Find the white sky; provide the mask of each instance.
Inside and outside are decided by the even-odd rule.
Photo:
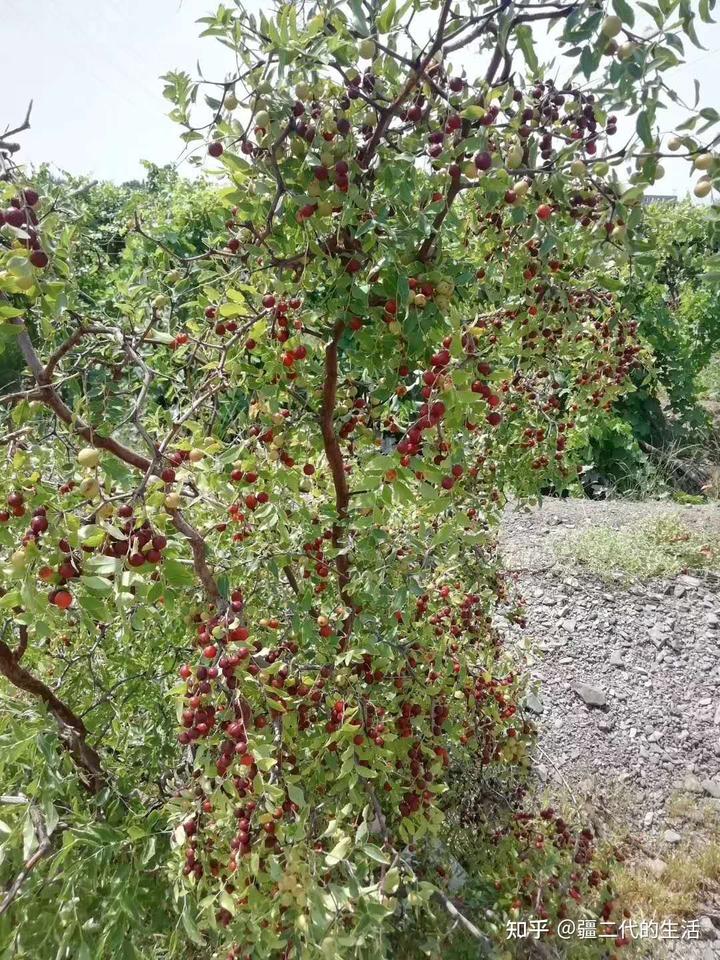
[[[168,103],[162,96],[161,75],[171,69],[186,69],[193,75],[198,59],[206,77],[219,80],[224,77],[228,53],[214,38],[201,39],[196,19],[214,9],[211,0],[0,0],[0,25],[4,81],[0,88],[0,131],[21,121],[30,98],[34,100],[31,130],[22,135],[22,159],[36,163],[48,160],[61,170],[119,181],[142,177],[141,159],[161,164],[176,161],[182,149],[177,126],[167,118]],[[698,33],[708,50],[698,50],[686,42],[688,63],[668,77],[680,94],[693,101],[693,78],[700,80],[702,105],[720,107],[720,87],[715,66],[720,48],[720,25],[698,24]],[[667,176],[654,187],[654,192],[685,195],[689,183],[687,166],[677,161],[666,163]],[[662,126],[667,129],[687,115],[673,109]],[[551,56],[552,45],[546,38],[541,41],[540,56]],[[249,0],[256,9],[262,0]]]

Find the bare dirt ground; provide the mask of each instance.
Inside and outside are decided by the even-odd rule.
[[[618,529],[670,515],[708,542],[720,545],[720,505],[682,506],[673,503],[545,499],[541,506],[529,510],[512,506],[507,509],[501,537],[501,555],[527,605],[527,628],[506,627],[512,642],[530,644],[530,666],[537,685],[527,704],[540,730],[536,769],[547,791],[559,793],[590,812],[601,831],[616,837],[628,836],[640,871],[648,871],[661,883],[669,863],[683,851],[720,839],[720,577],[692,569],[667,578],[631,582],[608,571],[590,574],[561,556],[563,543],[594,527]],[[645,956],[709,960],[720,956],[720,899],[708,894],[697,910],[702,938],[694,942],[647,942]]]

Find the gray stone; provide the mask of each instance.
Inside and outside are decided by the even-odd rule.
[[[525,702],[527,709],[536,714],[542,714],[544,707],[543,702],[540,696],[531,691],[526,695]]]
[[[662,835],[662,839],[667,843],[672,844],[676,844],[682,841],[682,836],[675,831],[671,829],[666,829]]]
[[[702,580],[696,577],[684,574],[677,577],[677,582],[688,588],[693,589],[701,587],[703,582]]]
[[[702,781],[701,785],[704,792],[715,799],[720,799],[720,781],[708,779]]]
[[[715,927],[712,920],[709,916],[703,916],[699,918],[699,930],[701,939],[712,940],[718,939],[718,932]]]
[[[607,703],[607,699],[605,693],[597,688],[585,683],[578,683],[573,686],[573,689],[588,706],[597,707],[604,707]]]
[[[667,868],[667,864],[661,858],[654,858],[649,860],[645,864],[646,868],[657,878],[659,878],[663,875]]]
[[[609,660],[610,665],[620,668],[624,666],[624,663],[621,652],[615,649],[611,654]]]
[[[685,777],[681,788],[688,792],[701,794],[703,791],[703,786],[698,778],[692,774]]]

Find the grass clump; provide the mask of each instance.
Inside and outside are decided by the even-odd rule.
[[[640,917],[646,920],[660,920],[670,917],[680,919],[692,918],[703,912],[706,904],[715,902],[720,894],[720,843],[717,839],[705,840],[702,846],[690,845],[667,856],[660,854],[666,866],[659,876],[647,866],[636,864],[614,871],[613,879],[620,901],[632,916]]]
[[[686,528],[677,516],[673,515],[639,523],[617,530],[607,527],[593,527],[577,537],[563,543],[558,549],[561,559],[579,564],[590,571],[604,577],[624,576],[633,579],[649,579],[655,577],[666,577],[693,570],[720,571],[720,554],[717,548]]]

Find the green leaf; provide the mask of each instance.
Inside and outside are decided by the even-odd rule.
[[[377,846],[368,843],[362,846],[362,851],[372,859],[379,863],[386,864],[390,862],[389,857]]]
[[[616,14],[620,17],[622,21],[632,27],[634,26],[635,20],[634,13],[627,0],[612,0],[612,4]]]
[[[345,859],[352,846],[352,841],[350,837],[343,837],[336,845],[326,856],[326,862],[328,866],[332,866],[336,865]]]
[[[396,0],[388,0],[379,15],[376,22],[378,31],[384,34],[388,33],[393,23],[396,12]]]
[[[166,582],[172,586],[191,586],[195,584],[195,577],[190,565],[170,558],[164,561],[163,568]]]
[[[528,24],[520,24],[515,31],[515,35],[520,49],[530,70],[533,74],[537,73],[539,69],[539,62],[535,50],[532,31]]]
[[[89,589],[98,593],[111,593],[113,587],[112,582],[107,578],[99,576],[81,576],[81,583]]]
[[[650,124],[650,119],[647,110],[642,110],[638,115],[636,122],[636,130],[642,141],[645,146],[649,147],[653,146],[654,141]]]
[[[488,111],[485,108],[479,105],[473,104],[466,108],[461,113],[461,117],[472,120],[482,119]]]
[[[186,901],[186,903],[181,914],[182,924],[190,940],[197,945],[202,946],[205,942],[198,929],[195,920],[192,916]]]

